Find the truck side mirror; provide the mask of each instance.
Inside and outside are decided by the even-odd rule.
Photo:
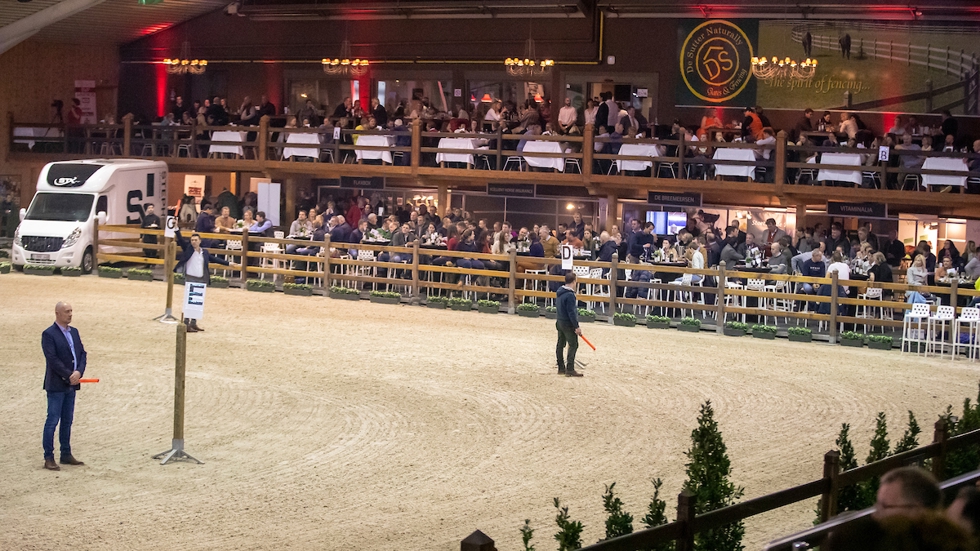
[[[107,222],[107,216],[106,212],[102,211],[101,211],[97,213],[97,218],[100,225],[105,225]]]
[[[27,208],[21,208],[19,211],[19,217],[20,221],[23,221],[25,219],[27,210],[25,209]]]

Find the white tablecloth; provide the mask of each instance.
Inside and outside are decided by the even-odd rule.
[[[556,141],[534,141],[530,140],[525,143],[523,150],[524,153],[548,153],[563,154],[564,152],[561,143]],[[552,168],[560,172],[564,171],[564,157],[538,157],[525,155],[524,158],[529,166],[543,168]]]
[[[211,142],[232,142],[245,143],[247,132],[221,131],[212,132]],[[244,151],[242,145],[220,144],[216,144],[212,143],[209,148],[209,155],[215,153],[232,153],[244,158]]]
[[[713,156],[714,160],[748,161],[752,162],[756,162],[755,151],[752,149],[717,148]],[[715,174],[723,176],[734,176],[745,177],[755,179],[755,166],[738,166],[715,164]]]
[[[321,143],[319,134],[307,133],[289,133],[286,138],[286,144],[309,144],[302,147],[284,147],[283,152],[283,158],[288,159],[294,157],[304,157],[319,158],[320,152],[319,147]]]
[[[357,146],[386,147],[394,147],[395,143],[395,136],[383,135],[360,135],[357,140]],[[381,159],[384,163],[393,164],[391,151],[365,150],[355,149],[356,158],[360,161],[361,159],[375,160]]]
[[[31,140],[17,139],[18,138],[26,138],[47,137],[56,138],[61,137],[61,132],[56,128],[32,127],[16,127],[13,129],[14,143],[26,143],[29,149],[33,149],[35,142],[32,138]]]
[[[617,167],[618,171],[642,171],[653,166],[652,158],[658,157],[662,155],[660,148],[654,144],[623,144],[620,149],[619,155],[628,156],[646,156],[651,157],[651,161],[621,160],[616,160]]]
[[[968,167],[966,159],[935,157],[927,157],[922,166],[922,170],[940,170],[964,172],[968,172]],[[936,175],[922,174],[922,183],[926,186],[966,186],[967,176]]]
[[[475,165],[474,155],[472,150],[477,150],[481,145],[482,140],[475,138],[441,138],[438,144],[438,148],[443,149],[449,149],[470,150],[469,152],[461,153],[437,153],[436,160],[439,163],[446,162],[465,163],[469,165]]]
[[[841,181],[850,182],[860,186],[862,180],[862,170],[853,171],[826,169],[819,169],[817,176],[817,181]],[[837,153],[823,153],[820,158],[820,164],[862,166],[862,156],[859,154]]]

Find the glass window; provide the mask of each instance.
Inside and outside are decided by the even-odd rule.
[[[478,101],[482,101],[488,94],[492,100],[512,101],[516,104],[523,104],[527,99],[538,101],[547,96],[544,83],[502,80],[500,81],[469,81],[469,88],[472,95]]]
[[[377,81],[377,96],[390,113],[394,113],[401,102],[405,102],[407,115],[414,110],[418,110],[423,101],[428,101],[430,105],[441,111],[447,111],[453,107],[453,89],[449,80],[423,80],[389,79]]]
[[[290,94],[288,100],[288,106],[291,113],[295,114],[305,107],[307,99],[311,99],[325,115],[329,117],[337,106],[347,97],[355,98],[359,97],[352,88],[352,82],[348,80],[335,80],[325,78],[321,79],[310,79],[294,80],[289,82]]]
[[[88,220],[94,200],[94,196],[90,194],[60,193],[38,193],[32,202],[25,218],[29,220],[54,221],[71,221],[80,222]]]

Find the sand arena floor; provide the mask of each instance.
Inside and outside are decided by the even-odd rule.
[[[553,497],[560,496],[585,526],[584,541],[592,543],[603,535],[602,486],[615,480],[628,509],[641,518],[652,493],[651,477],[663,477],[668,503],[673,502],[684,478],[684,455],[701,401],[713,400],[734,467],[734,479],[750,498],[820,477],[823,453],[831,448],[841,422],[852,422],[859,457],[866,454],[875,412],[887,411],[895,441],[908,408],[918,415],[928,442],[933,421],[942,409],[976,393],[980,364],[908,357],[889,352],[625,328],[597,324],[585,328],[599,352],[579,348],[589,367],[583,380],[553,375],[553,321],[521,318],[245,292],[238,289],[209,291],[204,333],[189,335],[186,442],[188,451],[206,464],[161,466],[149,457],[168,448],[171,439],[174,329],[148,320],[162,312],[164,284],[85,278],[43,278],[13,273],[0,280],[0,549],[253,549],[450,550],[477,528],[496,539],[500,551],[520,549],[519,525],[531,518],[538,550],[554,549]],[[41,431],[45,409],[40,332],[52,322],[54,303],[69,299],[89,354],[88,375],[103,382],[83,388],[77,403],[72,449],[87,464],[53,473],[42,469]],[[751,519],[747,524],[746,549],[810,523],[815,503],[809,502]]]

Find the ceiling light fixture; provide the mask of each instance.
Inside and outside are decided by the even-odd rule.
[[[162,61],[167,66],[167,72],[171,74],[190,74],[197,75],[205,73],[208,61],[204,59],[191,59],[189,53],[190,46],[188,41],[184,41],[181,47],[181,54],[179,58],[167,58]]]

